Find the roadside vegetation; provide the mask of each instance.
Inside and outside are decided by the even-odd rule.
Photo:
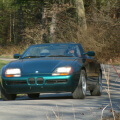
[[[120,38],[119,34],[120,28],[120,0],[58,0],[30,0],[32,1],[26,0],[0,0],[0,55],[5,56],[11,56],[15,53],[22,53],[29,45],[33,44],[57,42],[72,42],[81,43],[85,49],[85,51],[91,50],[95,51],[98,59],[102,62],[107,63],[111,58],[115,64],[120,64],[120,51],[119,47],[120,43]]]
[[[0,60],[0,69],[5,65],[9,62],[8,61],[4,61]]]
[[[101,119],[104,120],[114,120],[113,116],[109,117],[108,117]],[[115,116],[115,120],[120,120],[120,114],[117,114],[116,112]]]

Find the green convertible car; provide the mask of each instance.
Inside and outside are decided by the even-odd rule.
[[[0,76],[1,82],[1,98],[4,100],[15,100],[17,94],[28,94],[28,97],[33,98],[39,98],[40,93],[50,93],[71,92],[74,99],[81,99],[85,98],[86,94],[86,91],[89,90],[92,96],[100,96],[102,92],[102,71],[100,65],[95,58],[94,59],[95,54],[93,51],[85,52],[84,51],[81,45],[82,44],[70,43],[53,43],[51,44],[38,44],[30,46],[22,55],[18,54],[14,54],[14,58],[19,60],[10,62],[1,69],[1,78]]]

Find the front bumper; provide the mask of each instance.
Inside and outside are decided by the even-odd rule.
[[[2,85],[5,90],[8,94],[13,94],[30,93],[48,93],[65,92],[72,92],[75,88],[77,85],[77,80],[75,83],[75,79],[74,75],[69,75],[67,76],[45,76],[29,77],[12,78],[10,78],[2,77]]]

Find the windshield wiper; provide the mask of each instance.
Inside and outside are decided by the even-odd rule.
[[[46,57],[72,57],[74,56],[70,56],[60,55],[50,55]]]
[[[47,56],[26,56],[21,59],[30,58],[36,58],[45,57]]]
[[[47,57],[74,57],[72,56],[59,55],[50,55],[48,56],[26,56],[21,58],[21,59],[30,58],[34,58]]]

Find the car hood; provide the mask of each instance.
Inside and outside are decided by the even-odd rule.
[[[73,62],[74,61],[77,59],[73,58],[62,58],[58,57],[60,58],[37,58],[25,59],[21,59],[16,61],[12,61],[14,62],[9,63],[8,68],[20,68],[22,72],[22,74],[39,74],[44,73],[49,74],[53,72],[57,67],[67,66],[71,66]]]

